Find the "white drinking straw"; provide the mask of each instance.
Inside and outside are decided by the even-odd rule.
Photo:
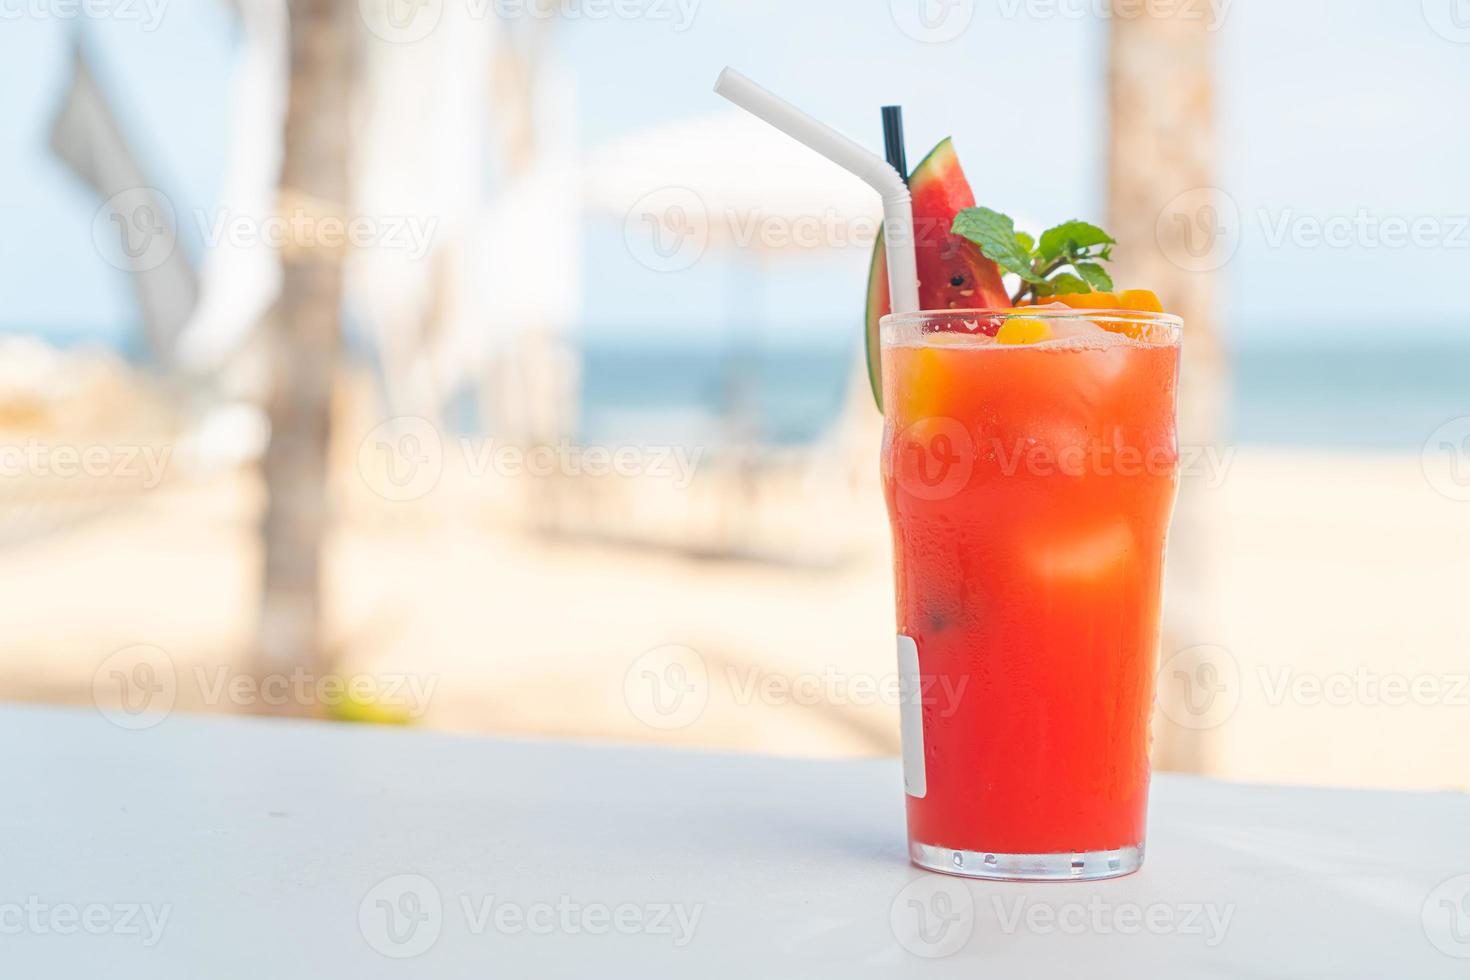
[[[714,91],[860,178],[881,195],[884,209],[884,227],[891,301],[893,313],[910,313],[919,311],[918,280],[915,252],[911,195],[901,175],[883,158],[758,85],[732,68],[726,66],[717,80]]]

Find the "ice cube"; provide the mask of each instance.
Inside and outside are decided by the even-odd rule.
[[[1054,320],[1054,337],[1043,346],[1063,348],[1075,353],[1086,367],[1076,374],[1074,382],[1078,391],[1091,404],[1097,404],[1126,373],[1131,362],[1128,338],[1105,329],[1094,321],[1085,319],[1071,320]]]
[[[1054,536],[1051,540],[1040,540],[1034,543],[1030,558],[1033,572],[1042,578],[1069,581],[1086,581],[1113,574],[1133,559],[1134,539],[1131,529],[1126,523],[1117,522],[1079,532],[1075,530]]]
[[[987,346],[995,343],[994,338],[981,333],[945,332],[925,334],[924,341],[927,345],[944,347],[957,346],[971,347],[976,346]]]
[[[1051,340],[1072,340],[1086,338],[1109,338],[1115,336],[1094,321],[1087,319],[1076,319],[1068,317],[1059,317],[1048,321],[1052,334]]]

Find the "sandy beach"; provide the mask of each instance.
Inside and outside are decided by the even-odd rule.
[[[448,473],[432,495],[409,504],[383,502],[343,465],[328,561],[328,642],[343,674],[395,679],[416,723],[436,729],[661,743],[819,757],[897,754],[899,729],[892,691],[892,617],[885,517],[877,487],[858,488],[852,513],[843,512],[854,558],[830,567],[782,566],[747,560],[724,560],[527,534],[506,521],[505,502],[515,491]],[[1207,772],[1234,780],[1460,790],[1470,788],[1463,746],[1470,738],[1470,622],[1460,613],[1463,583],[1470,579],[1470,521],[1425,481],[1418,457],[1239,450],[1215,495],[1221,522],[1211,615],[1220,635],[1198,639],[1226,652],[1213,654],[1225,701],[1199,737]],[[98,506],[80,505],[36,536],[10,534],[0,556],[7,636],[0,657],[0,689],[7,699],[92,704],[99,668],[117,651],[142,643],[165,651],[177,676],[177,711],[245,711],[224,682],[246,674],[260,559],[255,527],[263,497],[254,471],[244,468],[178,480]],[[687,685],[692,698],[674,707],[658,700],[663,682]],[[7,528],[26,517],[12,496]]]

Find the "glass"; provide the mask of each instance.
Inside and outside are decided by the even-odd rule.
[[[885,419],[882,470],[893,535],[910,857],[920,867],[958,875],[1006,879],[1096,879],[1128,874],[1142,866],[1149,777],[1149,729],[1158,641],[1164,548],[1178,484],[1177,391],[1182,320],[1162,314],[1051,308],[1031,311],[1005,335],[1052,338],[1021,346],[1001,344],[992,336],[1015,311],[948,311],[888,316],[881,323]]]

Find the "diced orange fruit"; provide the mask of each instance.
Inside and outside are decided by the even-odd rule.
[[[1047,297],[1042,303],[1061,303],[1075,309],[1094,309],[1121,310],[1152,313],[1163,313],[1163,307],[1156,294],[1149,290],[1139,289],[1129,289],[1117,293],[1107,292],[1073,293]]]
[[[927,418],[943,414],[942,408],[949,397],[948,385],[949,373],[946,369],[946,359],[939,350],[928,346],[913,352],[914,361],[908,375],[901,397],[901,420],[906,425]]]
[[[1003,323],[996,336],[996,341],[1001,344],[1012,345],[1021,345],[1038,343],[1050,338],[1052,334],[1051,330],[1044,320],[1031,317],[1011,317]]]
[[[1116,294],[1101,292],[1090,292],[1058,295],[1046,297],[1036,302],[1040,304],[1054,304],[1059,303],[1075,309],[1115,309],[1118,301]]]
[[[1066,294],[1044,298],[1042,304],[1061,303],[1073,309],[1100,310],[1111,310],[1155,314],[1164,312],[1162,304],[1154,292],[1144,289],[1132,289],[1119,292],[1098,292]],[[1146,339],[1151,332],[1147,324],[1130,324],[1124,315],[1117,319],[1105,321],[1098,324],[1111,332],[1124,334],[1135,339]]]
[[[1121,291],[1118,295],[1118,309],[1155,313],[1163,313],[1164,309],[1157,295],[1150,290],[1138,289]]]

